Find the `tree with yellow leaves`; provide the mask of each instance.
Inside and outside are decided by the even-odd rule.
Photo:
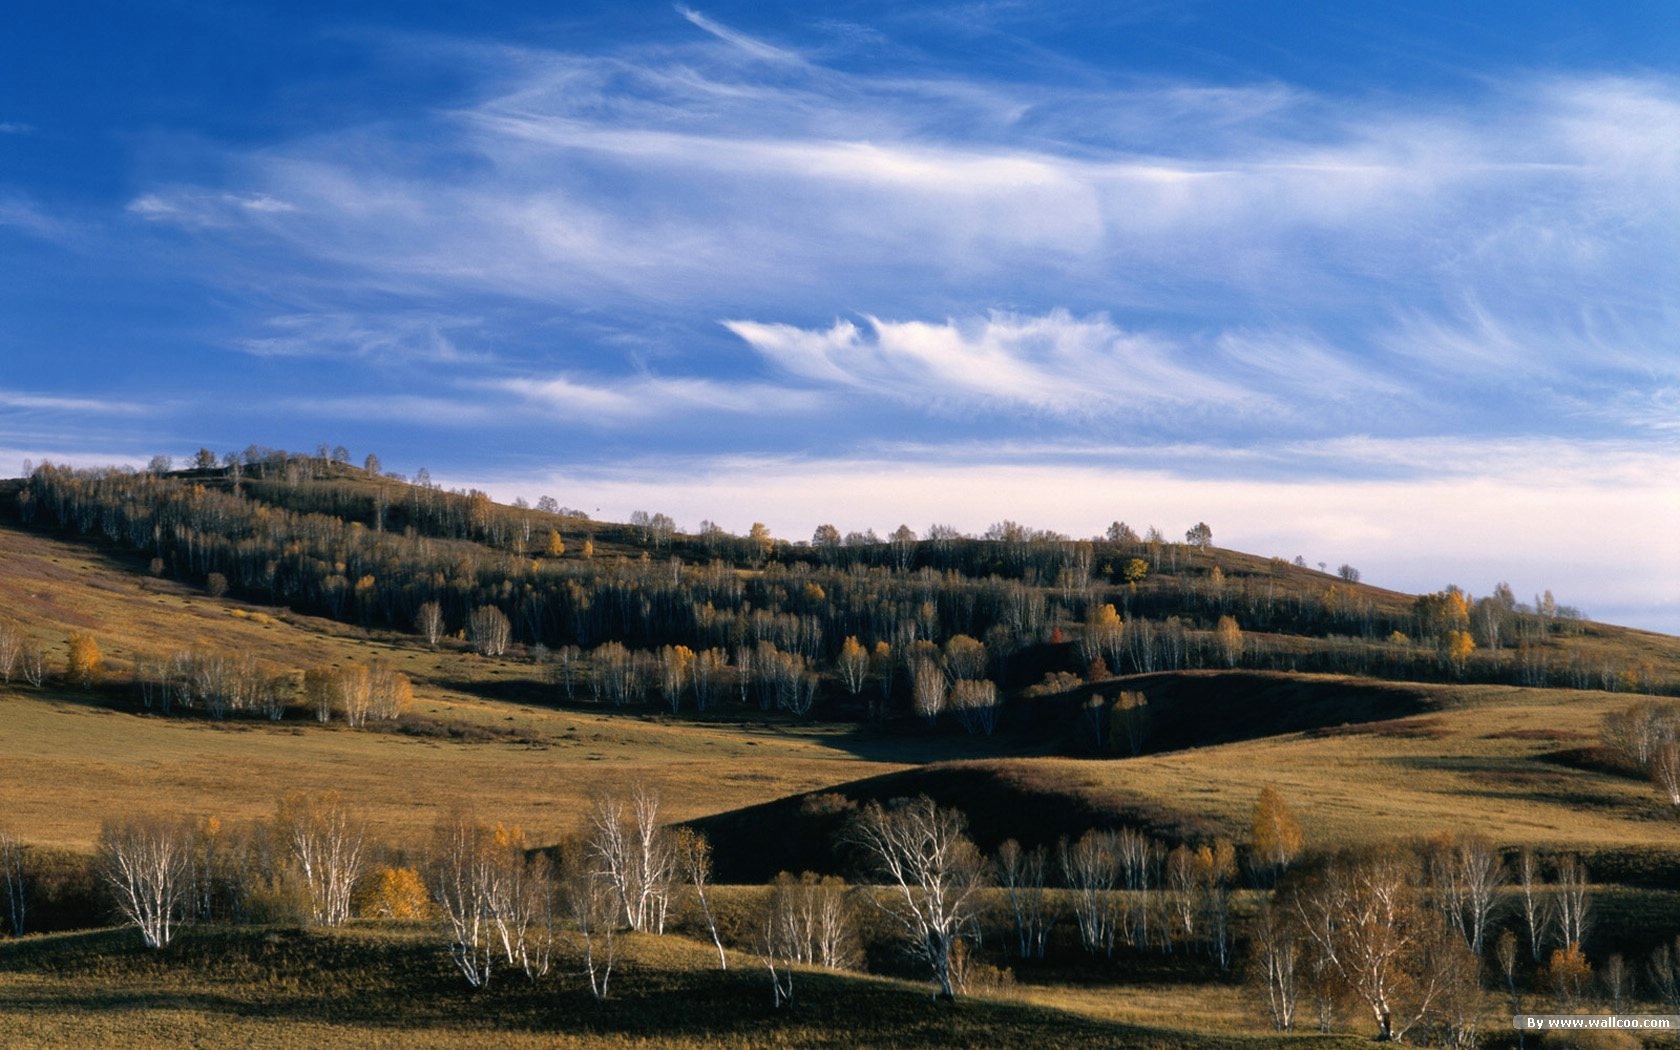
[[[410,921],[429,919],[433,913],[430,896],[419,873],[413,868],[384,865],[374,869],[362,882],[354,895],[353,902],[356,914],[362,917]]]
[[[1277,788],[1270,784],[1263,786],[1253,809],[1250,846],[1256,872],[1269,882],[1274,882],[1302,850],[1304,839],[1302,827]]]
[[[102,671],[102,656],[96,641],[91,634],[79,632],[70,635],[68,642],[68,652],[66,669],[68,679],[78,686],[85,688],[97,681]]]
[[[1442,655],[1448,666],[1455,675],[1462,676],[1468,659],[1476,647],[1472,636],[1468,630],[1452,630],[1446,636],[1443,643]]]
[[[837,662],[837,666],[848,691],[855,697],[862,691],[869,669],[869,654],[854,634],[845,638]]]
[[[686,645],[663,646],[658,653],[658,661],[661,692],[673,714],[678,712],[682,695],[691,679],[696,659],[694,652]]]
[[[1226,615],[1220,617],[1215,630],[1215,641],[1221,660],[1228,667],[1235,667],[1240,662],[1243,651],[1243,639],[1241,630],[1234,617]]]

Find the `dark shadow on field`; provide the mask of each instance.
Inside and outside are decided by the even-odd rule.
[[[349,1024],[396,1033],[437,1028],[481,1034],[493,1045],[497,1032],[550,1033],[645,1041],[655,1045],[672,1039],[817,1047],[975,1045],[1035,1048],[1118,1046],[1170,1049],[1255,1046],[1253,1038],[1214,1037],[1098,1021],[1049,1008],[971,998],[939,1004],[917,985],[802,969],[795,978],[795,1002],[787,1009],[773,1010],[768,982],[746,957],[725,973],[704,963],[710,948],[672,936],[634,938],[613,977],[611,997],[599,1004],[589,996],[571,958],[559,959],[556,972],[533,984],[516,971],[502,971],[486,989],[472,990],[450,969],[442,937],[390,936],[357,931],[335,934],[283,929],[204,927],[186,930],[169,948],[149,953],[127,930],[33,939],[0,947],[0,974],[30,972],[56,979],[17,995],[0,982],[0,1009],[124,1012],[154,1009],[190,1011],[257,1022]]]

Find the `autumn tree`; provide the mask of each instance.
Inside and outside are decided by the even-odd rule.
[[[849,693],[855,697],[863,690],[869,668],[869,659],[867,651],[859,642],[855,634],[846,637],[837,660],[837,667]]]
[[[294,792],[282,798],[275,822],[277,832],[286,845],[307,897],[311,919],[316,925],[340,926],[350,918],[352,893],[364,867],[365,825],[336,791],[316,795]]]
[[[1273,884],[1301,852],[1304,837],[1301,825],[1277,788],[1269,784],[1262,788],[1252,811],[1250,846],[1256,872],[1266,884]]]
[[[958,810],[941,808],[925,795],[912,800],[898,800],[888,806],[871,801],[849,827],[848,838],[890,888],[892,901],[882,906],[909,942],[909,950],[927,964],[940,996],[948,1000],[955,996],[951,963],[956,944],[974,934],[978,892],[984,883],[984,864],[966,833],[966,820]]]
[[[192,851],[192,827],[187,823],[152,817],[105,821],[99,838],[97,869],[122,916],[139,930],[146,948],[160,948],[169,944],[186,906],[191,884],[189,876]]]
[[[687,645],[663,646],[658,652],[660,691],[673,714],[678,712],[682,696],[692,677],[696,659],[694,652]]]
[[[1243,651],[1243,636],[1236,620],[1228,614],[1219,618],[1215,632],[1215,639],[1220,658],[1227,667],[1236,667],[1241,660]]]
[[[996,684],[989,680],[964,678],[953,682],[950,689],[948,705],[955,714],[958,721],[969,734],[983,734],[989,736],[994,732],[1000,707]]]
[[[1553,951],[1542,976],[1546,984],[1553,992],[1557,1008],[1563,1012],[1573,1012],[1580,1008],[1592,982],[1593,970],[1577,942],[1572,941]]]
[[[102,656],[96,641],[90,633],[76,632],[69,635],[66,669],[67,679],[79,687],[85,688],[93,684],[100,676],[103,664]]]
[[[408,921],[425,920],[433,915],[429,894],[420,872],[413,868],[382,865],[373,869],[357,888],[353,901],[355,913],[363,917]]]
[[[1307,941],[1352,998],[1370,1014],[1380,1041],[1403,1041],[1410,1030],[1435,1016],[1460,982],[1474,979],[1476,964],[1462,938],[1453,934],[1437,911],[1426,904],[1420,865],[1415,856],[1395,847],[1338,856],[1291,891],[1290,905]]]
[[[1147,739],[1150,721],[1150,709],[1146,695],[1140,691],[1126,690],[1120,693],[1111,707],[1109,733],[1111,750],[1123,747],[1133,756],[1140,755]]]
[[[1186,542],[1192,546],[1204,548],[1211,546],[1212,542],[1212,529],[1204,522],[1200,522],[1186,531]]]
[[[407,675],[397,670],[387,661],[378,658],[369,669],[369,713],[371,717],[385,721],[395,721],[413,705],[413,683]]]

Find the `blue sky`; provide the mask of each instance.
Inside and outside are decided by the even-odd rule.
[[[855,529],[949,522],[975,532],[1004,517],[1087,536],[1118,519],[1175,533],[1205,519],[1222,545],[1361,568],[1367,580],[1404,589],[1545,589],[1601,618],[1680,632],[1680,8],[1670,3],[1577,4],[1113,3],[796,4],[264,4],[181,2],[18,5],[0,53],[0,461],[144,462],[151,454],[342,443],[397,470],[625,517],[634,508],[805,538],[820,521]]]

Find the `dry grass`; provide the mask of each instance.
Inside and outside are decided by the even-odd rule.
[[[1679,816],[1644,781],[1565,766],[1547,757],[1573,742],[1595,736],[1601,716],[1630,702],[1625,694],[1478,686],[1455,691],[1454,708],[1360,732],[1296,734],[1120,761],[1043,760],[1043,774],[1095,793],[1146,793],[1200,813],[1232,837],[1245,836],[1253,802],[1262,786],[1275,783],[1298,813],[1313,845],[1341,845],[1428,834],[1465,826],[1481,829],[1501,843],[1572,847],[1636,847],[1671,838]]]

